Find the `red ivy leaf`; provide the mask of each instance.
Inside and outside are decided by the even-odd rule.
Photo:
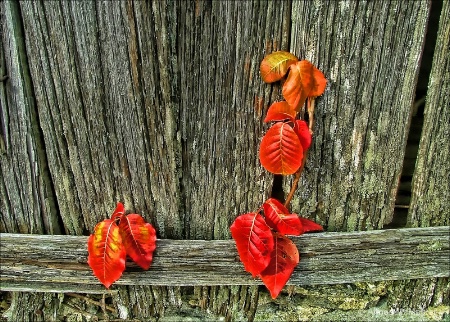
[[[322,231],[324,230],[322,226],[316,223],[315,222],[305,218],[299,217],[303,227],[303,229],[305,233],[315,231]]]
[[[296,120],[294,128],[294,130],[298,136],[303,149],[303,151],[307,151],[309,148],[312,142],[312,136],[307,123],[305,121],[301,120]]]
[[[126,216],[122,216],[119,226],[123,242],[127,253],[135,263],[145,270],[149,268],[151,264],[153,256],[153,252],[156,247],[156,234],[155,230],[151,224],[145,222],[145,220],[138,214],[130,214]]]
[[[257,276],[260,273],[267,267],[270,261],[270,256],[274,246],[274,244],[272,232],[261,215],[257,213],[249,213],[238,216],[231,226],[230,229],[232,236],[235,241],[240,258],[244,266],[245,270],[251,273],[253,277]]]
[[[295,214],[290,214],[287,208],[277,200],[273,198],[271,198],[264,202],[263,207],[266,220],[267,224],[272,228],[282,234],[298,236],[304,232],[300,218]]]
[[[287,119],[288,119],[293,122],[295,117],[297,113],[286,101],[282,101],[280,102],[276,102],[272,104],[269,108],[267,112],[266,118],[264,120],[265,123],[272,121],[281,121]]]
[[[116,224],[114,219],[107,219],[97,224],[94,230],[94,234],[91,234],[88,240],[88,263],[94,274],[107,289],[113,283],[118,279],[119,279],[125,269],[126,253],[125,248],[122,243],[122,238],[120,234],[119,228]]]
[[[117,218],[123,216],[125,212],[124,205],[120,202],[118,202],[116,208],[113,213],[111,217],[111,219],[115,220]]]
[[[283,235],[274,232],[274,248],[271,255],[271,260],[268,267],[259,275],[263,282],[269,290],[273,299],[275,299],[281,291],[289,279],[300,260],[298,249],[290,239]]]
[[[288,52],[282,51],[278,51],[270,54],[265,57],[262,61],[260,67],[260,71],[263,81],[267,83],[271,83],[280,80],[287,73],[289,66],[298,61],[298,58],[294,55]]]
[[[261,163],[265,169],[274,174],[290,175],[296,172],[302,164],[303,150],[299,139],[297,135],[290,125],[282,122],[278,122],[269,129],[261,141],[259,155]]]

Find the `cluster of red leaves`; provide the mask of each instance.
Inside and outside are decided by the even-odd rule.
[[[282,93],[285,101],[273,103],[269,108],[264,122],[275,122],[262,139],[259,154],[261,163],[265,169],[274,174],[288,175],[296,173],[295,188],[302,171],[305,161],[305,156],[312,142],[312,127],[314,103],[314,98],[321,95],[324,91],[326,86],[326,80],[322,72],[305,59],[300,61],[291,53],[280,51],[267,55],[261,63],[260,70],[263,79],[266,83],[270,83],[281,80],[289,71],[287,78],[282,87]],[[245,269],[255,277],[259,277],[270,291],[272,298],[276,298],[287,282],[300,260],[299,252],[296,246],[286,235],[298,236],[306,232],[323,230],[321,225],[292,213],[286,207],[290,200],[289,195],[285,205],[273,198],[269,198],[258,211],[238,216],[230,228],[232,236],[235,241],[239,255]],[[303,120],[296,119],[306,100],[309,118],[309,125]]]
[[[289,212],[287,208],[276,199],[270,198],[264,202],[262,209],[256,212],[244,214],[237,217],[230,228],[232,236],[235,241],[240,258],[244,266],[245,270],[252,274],[253,277],[259,277],[270,291],[272,298],[276,298],[286,284],[300,259],[298,250],[296,246],[286,235],[298,236],[304,233],[312,231],[322,231],[323,227],[312,221]]]
[[[322,72],[306,60],[299,61],[297,57],[287,52],[279,51],[267,55],[261,63],[260,68],[261,75],[266,84],[281,80],[289,72],[287,78],[282,87],[282,93],[285,101],[273,103],[269,108],[264,122],[276,122],[267,132],[262,140],[260,150],[260,160],[263,167],[271,173],[285,175],[294,174],[300,169],[305,151],[309,148],[311,141],[311,129],[303,120],[296,120],[296,116],[304,105],[306,100],[312,100],[323,93],[327,82]],[[313,105],[307,104],[310,115],[310,124],[312,124],[312,117]]]
[[[94,274],[106,288],[109,288],[115,281],[119,279],[125,269],[126,257],[127,255],[138,265],[146,271],[150,266],[153,258],[153,252],[156,247],[156,232],[152,225],[148,223],[138,214],[133,214],[125,215],[123,204],[119,202],[110,219],[106,219],[96,225],[94,232],[88,239],[88,263]]]

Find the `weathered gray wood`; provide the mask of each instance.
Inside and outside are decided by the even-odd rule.
[[[423,227],[448,225],[450,221],[450,209],[449,205],[450,195],[450,100],[446,94],[450,89],[450,5],[449,1],[443,1],[433,61],[425,104],[424,121],[413,179],[411,193],[411,200],[407,220],[407,227]],[[392,307],[416,310],[423,310],[431,305],[436,306],[450,303],[450,284],[448,278],[439,278],[414,281],[400,281],[393,284],[392,295],[389,303]]]
[[[46,151],[64,230],[69,234],[82,235],[92,230],[96,223],[109,215],[116,201],[124,201],[127,210],[138,212],[155,225],[161,238],[198,238],[205,239],[229,237],[229,225],[237,214],[255,208],[268,195],[272,179],[259,165],[256,153],[262,131],[261,110],[271,99],[271,89],[260,82],[258,76],[259,62],[267,51],[288,49],[290,3],[265,1],[240,2],[202,1],[105,2],[61,3],[40,1],[32,2],[22,1],[21,5],[30,69],[34,82],[40,120],[46,145]]]
[[[46,157],[40,132],[30,74],[28,69],[23,30],[20,21],[20,14],[18,2],[6,1],[0,4],[1,15],[0,34],[0,76],[9,76],[0,83],[0,231],[4,232],[31,233],[61,233],[57,216],[57,211],[46,161]]]
[[[335,284],[368,281],[393,280],[432,277],[448,277],[450,261],[449,226],[418,229],[407,229],[345,233],[327,233],[309,234],[293,238],[301,253],[301,261],[291,277],[289,285]],[[87,265],[86,237],[6,234],[1,234],[1,270],[0,281],[2,290],[77,292],[105,292]],[[144,271],[129,263],[128,268],[116,285],[157,285],[170,286],[205,285],[250,285],[261,284],[260,280],[252,279],[250,274],[246,273],[238,259],[233,240],[217,240],[213,241],[195,240],[158,240],[153,264],[148,271]]]
[[[40,128],[37,106],[34,95],[33,81],[30,74],[25,43],[25,34],[22,24],[19,3],[15,1],[1,1],[0,6],[0,23],[1,33],[0,50],[1,76],[7,74],[7,78],[0,84],[0,223],[0,231],[14,233],[59,234],[65,230],[60,225],[58,213],[58,204],[48,167],[44,142]],[[17,321],[44,320],[40,310],[47,303],[53,302],[58,298],[56,294],[13,293],[12,310],[9,316],[9,321]]]
[[[430,6],[429,1],[293,1],[292,13],[291,51],[302,58],[310,60],[323,71],[329,81],[324,96],[317,99],[315,111],[316,119],[313,144],[300,184],[299,190],[292,204],[294,210],[325,225],[329,231],[379,229],[392,220],[396,193],[402,166],[417,78]]]
[[[259,63],[265,53],[287,47],[288,41],[289,3],[256,2],[189,2],[182,4],[152,2],[121,2],[117,4],[88,2],[81,3],[21,2],[31,74],[43,80],[34,84],[49,162],[63,222],[68,233],[75,234],[92,230],[96,223],[109,214],[115,201],[122,200],[128,209],[140,212],[155,225],[161,237],[218,238],[229,237],[229,225],[236,215],[259,206],[270,190],[271,178],[260,166],[256,153],[263,130],[261,109],[271,101],[270,86],[263,85],[259,77]],[[222,19],[230,15],[236,19]]]
[[[43,131],[48,159],[48,164],[53,180],[63,223],[68,234],[79,234],[92,230],[96,223],[109,215],[116,201],[121,200],[129,210],[139,212],[155,225],[161,237],[181,238],[184,225],[180,208],[179,179],[180,162],[178,153],[180,144],[177,126],[178,113],[175,104],[176,77],[171,70],[175,68],[173,45],[174,30],[170,25],[173,18],[164,3],[144,4],[127,2],[123,1],[115,3],[87,1],[82,3],[68,2],[31,2],[25,1],[21,3],[30,69],[34,82],[41,126]],[[153,19],[158,16],[164,16],[168,21],[160,21],[157,27],[165,30],[156,32]],[[136,26],[135,12],[139,13],[141,24]]]
[[[449,204],[450,198],[450,100],[447,94],[450,90],[450,2],[444,1],[442,9],[435,51],[425,107],[424,123],[412,185],[412,194],[408,217],[408,225],[414,227],[420,227],[440,225],[448,225],[450,221],[450,208]]]
[[[218,239],[230,237],[229,227],[237,215],[257,209],[270,192],[273,177],[260,166],[257,151],[264,129],[262,121],[264,110],[274,99],[271,87],[261,81],[259,74],[259,65],[265,54],[278,50],[288,50],[290,3],[286,1],[198,1],[183,3],[180,7],[179,18],[179,54],[181,90],[180,95],[183,176],[181,181],[184,193],[187,237],[193,239]]]
[[[92,230],[95,223],[109,215],[116,201],[124,201],[128,210],[141,213],[156,226],[161,238],[223,239],[229,236],[228,226],[237,214],[255,209],[267,196],[272,178],[260,168],[257,157],[258,144],[264,128],[261,121],[267,107],[277,95],[278,87],[261,83],[257,70],[259,62],[266,53],[280,49],[289,50],[316,63],[329,78],[330,84],[324,97],[317,101],[316,146],[293,209],[328,226],[329,231],[378,228],[389,221],[399,172],[412,92],[429,4],[416,2],[369,2],[237,1],[69,2],[21,1],[28,60],[39,112],[39,124],[43,131],[59,212],[54,211],[62,220],[61,231],[80,235]],[[180,290],[149,286],[119,285],[114,296],[115,307],[130,308],[129,318],[153,319],[155,313],[163,315],[165,306],[180,301]],[[243,318],[235,314],[243,309],[250,320],[255,315],[259,294],[258,287],[195,287],[201,307],[237,320]],[[45,303],[57,303],[56,297],[14,294],[13,310],[20,312],[12,320],[52,319],[57,307],[46,308],[40,317],[33,312]],[[28,185],[29,171],[25,166],[16,176]],[[12,228],[16,214],[1,212]],[[32,200],[33,189],[24,189],[20,198]],[[24,212],[22,222],[39,222],[40,213],[35,220]],[[13,159],[21,168],[26,157]],[[414,292],[420,293],[424,285],[417,284]],[[388,66],[392,67],[392,74],[385,78]],[[7,191],[15,190],[8,182]]]

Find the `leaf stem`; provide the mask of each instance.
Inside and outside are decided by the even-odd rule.
[[[302,164],[301,166],[295,174],[295,177],[292,183],[292,185],[289,193],[284,204],[285,208],[289,208],[290,201],[291,201],[296,190],[297,189],[299,180],[301,176],[301,174],[304,168],[305,162],[307,157],[308,151],[305,151],[303,157]]]
[[[309,122],[309,130],[312,136],[313,133],[314,117],[315,99],[313,98],[308,98],[307,102],[307,106]]]

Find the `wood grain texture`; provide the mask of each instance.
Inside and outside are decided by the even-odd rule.
[[[0,231],[4,232],[61,234],[54,197],[42,138],[40,133],[32,84],[28,67],[25,48],[24,35],[20,21],[20,12],[18,3],[8,1],[0,3],[2,21],[0,25],[2,41],[0,43],[0,76],[7,76],[6,80],[0,83],[0,224]]]
[[[45,139],[50,168],[65,229],[70,234],[79,234],[91,230],[95,223],[109,215],[111,205],[120,199],[130,211],[140,212],[155,225],[161,237],[180,238],[218,238],[229,237],[228,227],[236,215],[258,206],[270,192],[271,176],[261,169],[257,155],[258,145],[263,132],[262,111],[272,99],[271,86],[264,86],[259,76],[259,63],[266,52],[288,48],[290,3],[254,2],[194,2],[178,3],[157,1],[152,3],[125,2],[115,5],[91,2],[82,3],[21,2],[32,78],[43,80],[34,83],[41,124]]]
[[[424,120],[413,178],[411,193],[411,200],[407,220],[407,227],[423,227],[448,225],[450,218],[450,209],[448,201],[450,197],[450,107],[450,101],[446,93],[450,88],[450,4],[444,0],[442,6],[433,61],[425,104]],[[435,306],[450,302],[450,285],[448,277],[430,279],[406,281],[399,281],[393,284],[393,291],[388,303],[391,307],[417,310],[423,310],[431,305]]]
[[[273,177],[260,168],[257,156],[259,141],[267,127],[261,123],[266,108],[279,97],[279,85],[266,85],[259,79],[258,64],[266,54],[276,50],[287,50],[311,61],[324,71],[330,82],[324,96],[317,101],[315,144],[293,209],[328,226],[328,230],[365,230],[380,228],[390,220],[408,126],[411,103],[429,6],[426,2],[246,1],[137,1],[103,2],[86,1],[76,2],[20,1],[20,18],[8,22],[23,23],[27,60],[14,58],[14,52],[5,51],[5,58],[13,68],[29,68],[31,81],[9,80],[1,83],[18,90],[14,95],[27,92],[26,86],[33,85],[38,113],[32,117],[33,109],[15,108],[15,101],[7,108],[17,113],[18,131],[1,131],[8,149],[13,134],[29,133],[27,141],[15,137],[19,158],[2,159],[2,179],[9,170],[9,181],[1,186],[1,193],[13,197],[14,207],[2,208],[2,220],[7,221],[8,232],[61,233],[84,236],[101,220],[110,215],[116,201],[124,201],[128,210],[140,213],[156,226],[160,238],[225,239],[229,237],[228,227],[237,214],[255,210],[269,193]],[[117,285],[112,293],[115,308],[129,308],[128,318],[145,319],[163,315],[166,307],[181,305],[181,287],[155,287],[155,277],[145,276],[150,285]],[[242,310],[250,321],[255,315],[260,294],[257,283],[250,281],[248,286],[195,286],[194,291],[200,307],[234,320],[242,319]],[[38,287],[47,292],[70,291],[102,292],[83,261],[64,271],[72,280],[79,276],[91,285],[56,280],[62,268],[54,263],[42,265],[27,263],[23,268],[54,275],[54,283],[22,282],[14,276],[16,290],[30,291]],[[54,294],[13,293],[13,320],[49,319],[58,310],[59,297]],[[49,194],[30,188],[33,154],[24,153],[27,142],[36,142],[35,132],[29,132],[27,123],[30,118],[43,133],[45,149],[35,148],[49,159],[38,173],[48,165],[51,174],[46,180],[54,185],[55,207],[48,206]],[[420,280],[415,284],[399,284],[397,298],[408,305],[408,294],[415,297],[424,290],[434,298],[430,302],[438,305],[442,296],[432,293],[433,285]],[[2,32],[4,48],[14,48],[8,37],[21,26],[9,24]],[[355,264],[344,257],[349,266],[343,267],[339,261],[327,264],[341,269]],[[34,314],[45,303],[52,303],[40,317]],[[302,264],[315,262],[306,250]],[[398,258],[409,263],[417,255],[410,249],[412,255]],[[131,266],[127,273],[134,278],[141,273]],[[3,1],[0,8],[12,8],[15,2]],[[436,282],[445,293],[445,277]],[[59,225],[49,226],[45,221],[60,220]],[[210,264],[201,262],[196,269],[207,269]],[[373,268],[373,273],[383,276],[384,270]],[[2,95],[2,121],[6,106]],[[179,271],[174,278],[181,284],[182,278]],[[367,255],[364,249],[357,249],[362,258]],[[245,274],[240,266],[233,273]],[[71,269],[80,269],[74,276]]]
[[[271,94],[272,87],[263,83],[259,75],[259,65],[264,55],[275,50],[288,49],[290,5],[286,0],[275,3],[271,1],[198,1],[184,3],[179,9],[178,38],[180,70],[180,120],[181,124],[183,177],[181,183],[183,188],[187,237],[193,239],[218,239],[230,237],[229,227],[236,216],[258,208],[270,192],[273,177],[260,166],[257,151],[265,128],[262,123],[263,111],[275,97]]]
[[[448,94],[450,87],[450,4],[445,0],[442,8],[437,39],[425,106],[424,124],[412,184],[412,196],[408,216],[408,225],[414,227],[424,227],[440,225],[448,225],[450,221],[450,208],[448,202],[450,199],[450,100]]]
[[[440,227],[345,233],[328,233],[308,234],[293,239],[300,251],[301,261],[291,277],[288,284],[295,285],[334,284],[368,281],[393,280],[432,277],[448,277],[450,263],[449,226]],[[86,237],[76,236],[58,236],[11,234],[1,234],[2,251],[1,256],[1,273],[0,278],[2,290],[69,292],[98,292],[104,290],[95,278],[87,264]],[[197,240],[158,240],[153,264],[148,271],[143,271],[133,264],[129,262],[127,270],[114,285],[160,285],[164,286],[219,285],[258,285],[262,282],[254,279],[242,269],[233,240],[217,240],[213,241]]]
[[[61,3],[49,2],[21,2],[31,74],[33,78],[43,80],[34,83],[41,125],[44,135],[50,170],[54,182],[60,210],[66,233],[79,234],[92,230],[97,222],[110,215],[116,201],[122,200],[129,211],[139,212],[155,225],[161,237],[181,238],[183,229],[180,207],[179,182],[179,164],[177,153],[180,144],[177,138],[177,110],[173,100],[176,82],[169,86],[174,74],[169,72],[175,67],[170,61],[174,30],[167,21],[160,21],[158,26],[165,29],[156,33],[154,20],[156,16],[161,16],[164,5],[157,2],[144,8],[134,8],[134,2],[121,2],[113,4],[106,2]],[[165,19],[171,20],[169,12]]]
[[[291,51],[300,57],[310,60],[323,71],[329,81],[324,96],[317,99],[315,111],[315,122],[313,143],[300,184],[300,188],[292,205],[294,211],[311,218],[326,226],[328,231],[380,229],[392,220],[395,198],[403,160],[416,84],[425,34],[430,3],[425,1],[404,2],[388,1],[377,2],[365,1],[294,1],[292,11]]]
[[[19,3],[15,1],[4,1],[0,2],[1,20],[0,24],[2,41],[0,41],[1,75],[7,74],[8,78],[0,84],[0,115],[1,121],[0,154],[0,231],[7,232],[45,234],[59,234],[64,231],[58,215],[58,204],[48,167],[45,143],[41,132],[34,93],[33,82],[29,68],[22,20]],[[57,294],[47,293],[45,295],[34,293],[13,292],[9,321],[28,321],[43,320],[42,314],[37,313],[48,303],[56,302]],[[46,316],[52,316],[53,312]]]
[[[65,233],[81,235],[91,231],[97,222],[110,215],[116,201],[123,201],[128,211],[140,213],[155,226],[161,238],[192,238],[207,239],[228,237],[230,224],[238,214],[259,206],[270,191],[272,177],[261,169],[256,153],[263,130],[261,115],[272,95],[271,86],[263,86],[258,74],[259,62],[266,52],[288,48],[290,2],[252,1],[241,2],[201,1],[106,2],[60,3],[41,1],[30,2],[22,1],[21,5],[30,69],[34,84],[41,126],[44,136],[49,165]],[[258,289],[241,287],[241,298],[257,299]],[[245,311],[254,312],[257,302],[245,306]],[[235,298],[229,307],[237,307],[240,301]],[[129,286],[130,295],[140,291]],[[118,301],[128,298],[124,292]]]

